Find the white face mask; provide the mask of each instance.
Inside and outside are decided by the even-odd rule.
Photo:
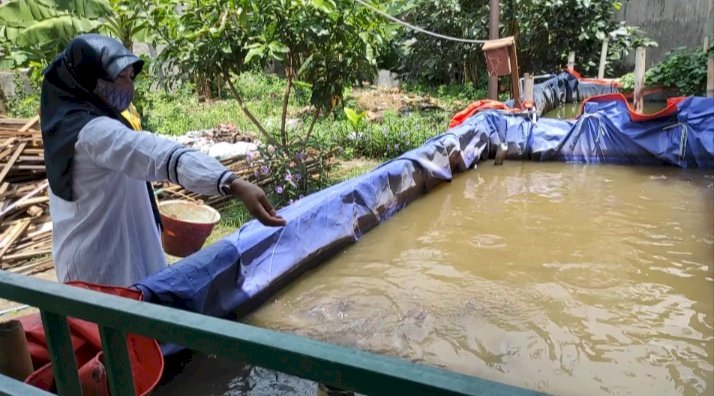
[[[121,112],[127,109],[133,99],[134,90],[133,85],[127,84],[119,84],[109,81],[98,78],[94,93],[107,103],[111,107],[119,112]]]

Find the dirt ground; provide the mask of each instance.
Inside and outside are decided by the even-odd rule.
[[[354,89],[351,95],[354,99],[359,110],[365,111],[367,119],[371,121],[380,119],[385,111],[403,112],[408,111],[422,111],[442,108],[438,102],[432,98],[405,93],[398,88],[379,88],[371,87],[369,88]]]

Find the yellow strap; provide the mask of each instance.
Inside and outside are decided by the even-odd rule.
[[[134,105],[130,104],[129,108],[120,114],[132,125],[130,126],[136,131],[141,131],[142,129],[141,123],[141,119]]]

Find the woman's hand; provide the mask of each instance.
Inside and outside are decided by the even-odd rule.
[[[242,179],[237,178],[231,182],[230,187],[233,195],[241,200],[251,214],[263,224],[267,226],[283,226],[287,223],[281,216],[277,215],[275,210],[268,200],[264,191],[258,186]]]

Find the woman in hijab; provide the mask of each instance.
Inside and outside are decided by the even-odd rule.
[[[53,223],[53,256],[59,282],[78,280],[108,285],[129,286],[167,265],[160,241],[161,222],[150,181],[167,180],[204,195],[232,195],[242,200],[252,215],[265,225],[282,226],[285,222],[270,204],[261,188],[239,178],[212,158],[150,133],[136,133],[121,113],[129,107],[134,94],[133,79],[142,70],[143,62],[114,39],[96,34],[86,34],[74,38],[44,72],[41,96],[41,126],[50,191],[50,210]]]

